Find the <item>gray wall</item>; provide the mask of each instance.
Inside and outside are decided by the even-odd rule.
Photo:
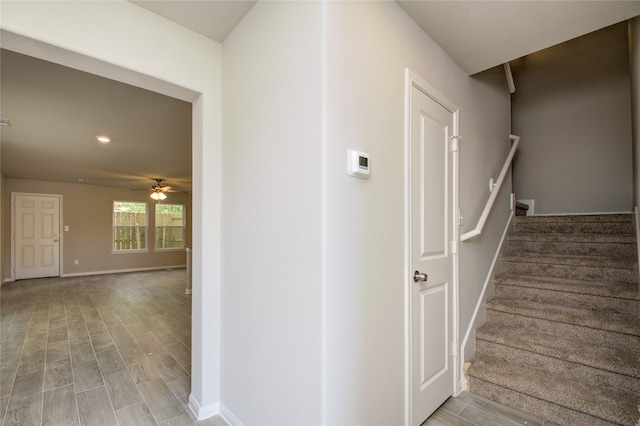
[[[634,160],[634,196],[633,205],[638,207],[638,200],[640,200],[640,16],[634,18],[629,21],[629,48],[631,83],[632,125]]]
[[[517,91],[512,98],[512,129],[522,140],[514,165],[513,187],[518,199],[535,199],[535,214],[585,213],[631,211],[633,206],[633,191],[629,64],[627,23],[618,24],[511,62]]]
[[[148,244],[149,252],[112,254],[112,215],[113,201],[139,201],[148,202],[148,211],[153,212],[153,200],[150,199],[148,191],[86,185],[6,178],[5,191],[3,191],[3,237],[3,255],[4,279],[10,278],[11,255],[11,193],[14,192],[62,195],[62,221],[64,226],[69,226],[69,232],[60,231],[62,235],[61,258],[61,274],[65,275],[101,273],[143,269],[159,269],[165,267],[178,267],[187,265],[185,250],[153,252],[154,238],[154,214],[149,214]],[[170,193],[166,202],[186,204],[186,245],[191,245],[191,198],[189,194]],[[79,259],[79,265],[74,265],[74,259]]]

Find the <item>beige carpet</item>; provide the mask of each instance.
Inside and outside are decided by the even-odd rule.
[[[468,371],[471,391],[504,404],[542,417],[559,425],[636,425],[640,417],[638,409],[640,402],[640,335],[637,250],[633,215],[609,215],[549,216],[516,216],[516,232],[509,238],[509,253],[503,256],[503,271],[495,280],[495,297],[487,303],[487,323],[476,332],[477,352]]]

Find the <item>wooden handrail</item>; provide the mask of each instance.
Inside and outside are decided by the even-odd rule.
[[[520,141],[520,137],[515,135],[510,135],[510,138],[513,142],[511,149],[493,189],[475,228],[472,230],[461,235],[460,240],[465,241],[480,235],[499,192],[506,175],[508,171]]]

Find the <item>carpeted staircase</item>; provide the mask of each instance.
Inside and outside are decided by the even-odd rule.
[[[509,252],[503,256],[502,273],[495,278],[495,297],[486,304],[487,322],[475,332],[477,352],[467,372],[471,391],[501,403],[539,416],[559,425],[636,425],[640,417],[640,334],[637,249],[633,214],[554,216],[517,216],[514,234],[509,239]]]

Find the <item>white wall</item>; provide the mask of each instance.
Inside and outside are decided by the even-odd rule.
[[[220,125],[221,45],[149,12],[131,3],[121,0],[105,2],[73,2],[61,1],[39,2],[0,2],[0,24],[2,28],[1,47],[128,83],[193,102],[193,301],[192,380],[192,405],[201,416],[208,415],[216,411],[219,398],[219,322],[220,254],[219,250],[220,230]],[[202,196],[205,185],[207,197]]]
[[[520,151],[514,164],[514,188],[519,199],[535,199],[535,214],[552,214],[632,211],[633,190],[628,33],[627,24],[624,22],[513,61],[512,67],[517,90],[513,96],[513,131],[522,137]]]
[[[216,412],[218,404],[245,424],[402,424],[404,420],[404,297],[403,229],[404,69],[408,67],[460,107],[460,205],[465,212],[463,232],[473,227],[487,198],[489,177],[495,177],[508,150],[509,96],[502,75],[494,70],[470,79],[394,2],[259,2],[225,42],[223,48],[123,1],[111,2],[2,2],[3,47],[17,33],[22,53],[54,56],[67,66],[102,68],[102,74],[119,75],[148,89],[146,75],[159,78],[148,84],[166,83],[162,93],[180,86],[203,94],[194,101],[194,323],[192,381],[192,405],[202,416]],[[460,330],[465,333],[499,236],[508,215],[508,184],[496,205],[497,213],[478,240],[462,245],[460,253]],[[367,182],[349,178],[345,169],[346,148],[359,148],[372,154],[372,176]],[[219,108],[221,53],[224,60],[224,110]],[[224,120],[224,148],[220,162],[219,118]],[[46,42],[75,54],[59,56],[61,50],[30,41]],[[110,28],[117,21],[119,31],[95,32],[95,26]],[[223,288],[219,281],[220,255],[223,267]],[[223,384],[218,388],[221,356]],[[220,291],[225,304],[220,319]],[[219,251],[221,219],[223,253]],[[224,208],[220,219],[220,187]]]
[[[509,148],[509,97],[503,73],[493,71],[471,79],[393,2],[258,2],[223,44],[223,269],[222,404],[237,420],[246,424],[403,424],[405,413],[404,320],[405,316],[403,179],[404,137],[404,71],[407,66],[461,106],[461,131],[463,135],[461,203],[467,209],[470,222],[476,220],[488,196],[488,179],[496,176]],[[461,255],[463,297],[462,328],[466,330],[485,275],[495,246],[508,215],[509,184],[498,202],[497,217],[488,223],[485,234]],[[346,174],[346,149],[361,149],[371,154],[372,172],[370,180],[353,179]]]
[[[222,405],[241,422],[248,425],[320,424],[321,384],[321,209],[321,93],[321,30],[322,6],[320,2],[258,2],[223,43],[223,218],[222,251],[223,273],[222,301]]]
[[[460,156],[460,203],[468,219],[463,231],[472,229],[489,195],[488,182],[491,176],[496,177],[509,148],[509,96],[504,73],[493,70],[476,78],[470,78],[415,24],[395,2],[328,2],[326,22],[326,118],[324,186],[325,236],[325,303],[326,345],[324,422],[328,424],[402,424],[404,420],[405,331],[404,232],[404,71],[407,67],[459,106],[462,141]],[[460,256],[461,282],[461,327],[463,334],[468,324],[496,245],[509,213],[508,184],[496,207],[496,216],[490,220],[482,237],[472,243],[463,243]],[[365,151],[371,155],[371,177],[367,180],[352,178],[346,174],[346,153],[349,148]]]

